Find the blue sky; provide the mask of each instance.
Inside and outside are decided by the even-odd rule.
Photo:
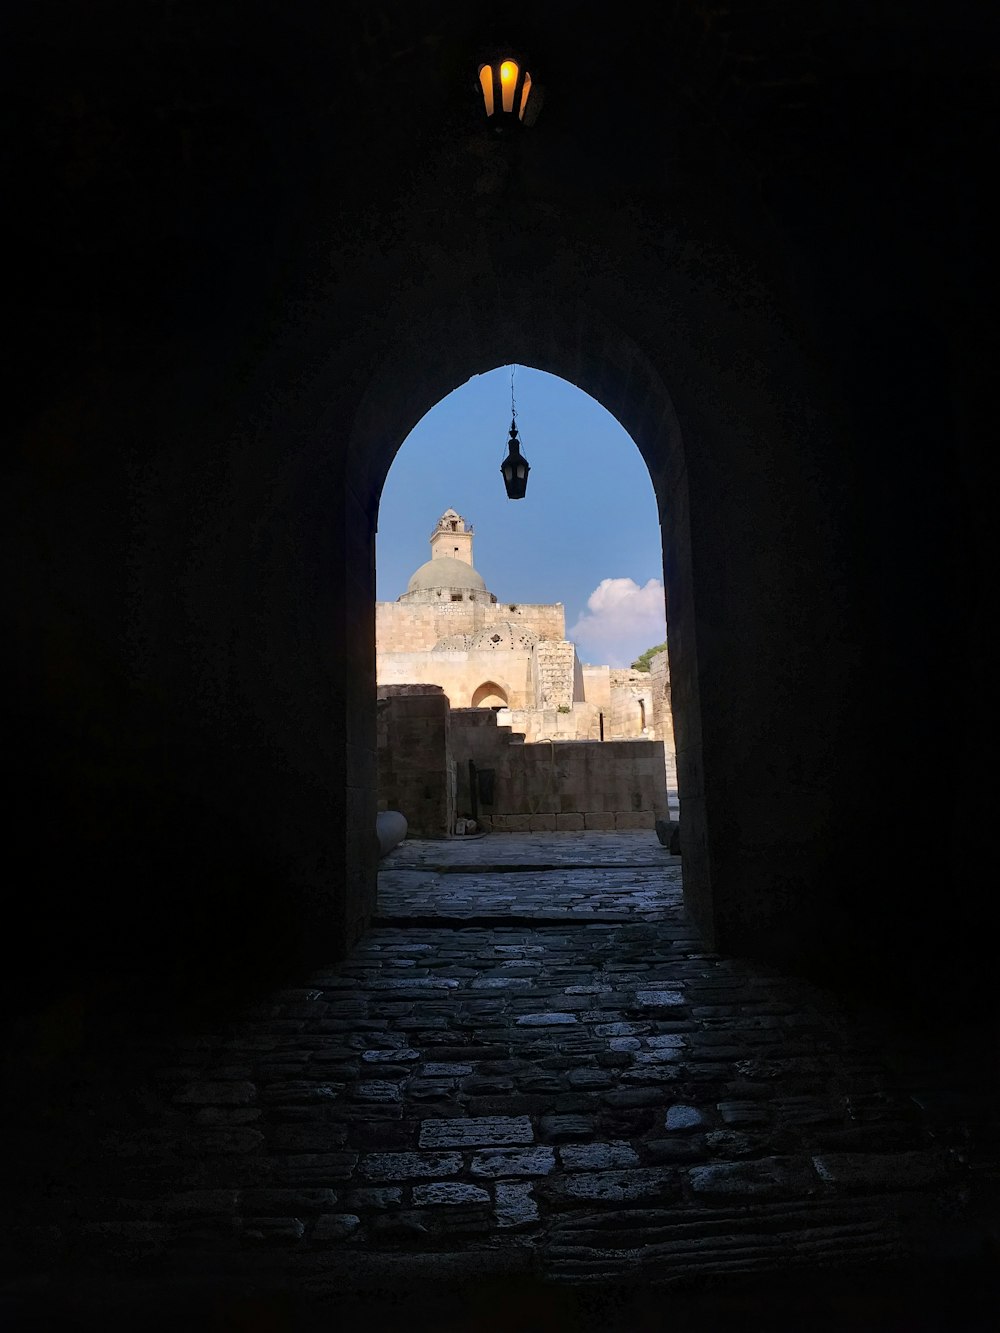
[[[525,499],[508,501],[499,469],[506,450],[511,411],[511,367],[502,367],[469,380],[430,410],[402,443],[387,477],[380,503],[376,551],[378,600],[396,600],[415,569],[430,557],[428,540],[439,516],[451,506],[475,528],[473,559],[488,588],[503,601],[565,604],[567,636],[576,642],[581,661],[625,666],[646,648],[665,639],[660,533],[651,481],[639,451],[615,418],[581,390],[547,373],[517,365],[513,376],[521,448],[531,467]]]

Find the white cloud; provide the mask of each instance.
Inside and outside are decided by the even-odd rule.
[[[588,598],[587,609],[569,630],[569,637],[577,643],[581,661],[616,666],[626,666],[649,647],[664,642],[666,635],[664,588],[659,579],[651,579],[641,588],[632,578],[605,578]]]

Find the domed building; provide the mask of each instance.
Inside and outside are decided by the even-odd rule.
[[[489,708],[499,711],[498,721],[530,740],[672,739],[665,653],[652,672],[580,664],[574,643],[566,639],[564,605],[503,602],[486,585],[473,563],[473,528],[451,507],[440,518],[430,536],[430,558],[411,575],[406,590],[396,601],[376,603],[377,684],[381,686],[433,684],[442,688],[452,709]],[[672,743],[665,746],[672,762]]]
[[[409,604],[424,602],[430,603],[446,595],[452,600],[488,601],[496,602],[496,598],[486,590],[484,581],[475,569],[456,558],[443,557],[425,562],[410,578],[407,593],[399,599]]]
[[[407,605],[452,603],[495,604],[498,598],[488,592],[482,577],[473,567],[472,552],[473,530],[455,510],[449,508],[441,517],[430,538],[431,558],[417,569],[408,582],[407,592],[399,598],[399,602]]]

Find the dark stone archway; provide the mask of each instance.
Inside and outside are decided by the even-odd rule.
[[[147,13],[113,0],[95,17],[36,6],[15,20],[23,131],[9,189],[20,264],[12,282],[9,516],[11,860],[26,870],[27,925],[10,949],[12,1005],[39,1010],[50,999],[19,979],[42,957],[63,991],[88,994],[155,970],[183,995],[224,975],[240,987],[348,947],[372,909],[373,518],[391,454],[422,414],[470,375],[514,360],[562,376],[611,410],[643,452],[661,511],[692,912],[709,942],[843,979],[853,969],[919,995],[928,970],[969,993],[988,900],[974,869],[988,853],[992,677],[984,632],[993,518],[986,478],[992,417],[992,322],[978,184],[990,162],[993,16],[958,25],[952,4],[867,29],[792,2],[744,19],[720,4],[625,11],[610,25],[604,7],[530,11],[523,25],[550,87],[539,130],[509,155],[472,118],[463,73],[489,16],[475,5],[253,7],[234,24],[228,5]],[[955,933],[912,908],[928,854],[919,839],[934,782],[941,874]],[[598,68],[620,71],[613,98],[574,101],[568,90]],[[934,700],[945,687],[950,711],[939,725]]]
[[[348,565],[363,572],[371,567],[372,514],[397,445],[434,402],[474,374],[514,361],[559,375],[597,399],[627,429],[649,466],[661,518],[680,789],[684,793],[685,881],[688,906],[709,942],[788,961],[829,938],[836,905],[822,852],[836,816],[836,771],[804,773],[827,762],[826,753],[806,759],[801,742],[795,750],[796,776],[784,761],[794,747],[760,748],[759,736],[794,735],[823,706],[836,716],[845,665],[825,619],[821,643],[800,647],[812,664],[790,674],[775,651],[789,607],[839,602],[837,544],[830,536],[832,490],[811,495],[802,478],[803,461],[831,444],[814,383],[775,319],[767,333],[775,365],[745,354],[750,341],[760,345],[766,294],[753,305],[752,332],[722,283],[700,291],[679,265],[655,300],[638,299],[609,275],[603,290],[593,278],[590,302],[579,299],[577,283],[541,275],[537,292],[501,277],[502,254],[485,247],[458,279],[435,281],[432,302],[398,303],[388,320],[397,335],[367,389],[348,445],[344,530],[359,544]],[[353,679],[364,682],[373,670],[372,633],[366,627]],[[760,379],[781,376],[795,397],[759,396]],[[714,690],[706,746],[703,653],[707,650]],[[781,559],[775,533],[803,544],[799,565]],[[748,657],[728,662],[723,642],[735,632]],[[371,759],[358,754],[359,787],[371,791]],[[619,324],[624,318],[647,341],[660,367]],[[501,291],[505,298],[494,306],[471,299],[479,291]],[[768,849],[776,835],[781,838],[780,871]],[[743,702],[737,713],[729,701],[738,680]],[[682,441],[677,399],[690,426]],[[712,330],[711,338],[692,339],[691,329]],[[775,678],[783,674],[786,687],[775,697]],[[743,781],[732,781],[735,753]],[[695,596],[697,566],[705,585]],[[660,315],[664,299],[672,318]]]

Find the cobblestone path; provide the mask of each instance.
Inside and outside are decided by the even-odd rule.
[[[649,831],[617,833],[494,835],[443,842],[405,841],[385,859],[379,877],[379,924],[435,918],[521,918],[532,921],[580,918],[590,921],[659,921],[667,909],[678,909],[681,901],[681,857],[670,855]]]
[[[589,831],[560,834],[544,833],[472,835],[447,841],[405,840],[382,861],[381,875],[388,870],[428,868],[454,873],[465,870],[489,871],[511,867],[525,869],[536,866],[546,869],[571,866],[589,869],[620,867],[651,867],[662,869],[665,864],[679,870],[681,858],[670,856],[650,830],[613,832]]]
[[[944,1052],[918,1047],[907,1056],[881,1054],[877,1032],[855,1021],[829,993],[750,963],[706,953],[681,908],[679,864],[648,835],[584,839],[576,835],[495,835],[458,844],[405,843],[382,864],[380,921],[342,964],[319,970],[213,1029],[147,1052],[156,1068],[135,1092],[131,1122],[107,1128],[100,1161],[58,1168],[19,1223],[25,1273],[73,1260],[99,1271],[153,1271],[179,1253],[216,1265],[295,1270],[305,1289],[348,1288],[435,1259],[488,1272],[532,1273],[544,1282],[580,1284],[631,1279],[667,1285],[713,1275],[894,1262],[983,1246],[996,1178],[994,1109]],[[451,918],[444,924],[399,925],[435,913]]]

